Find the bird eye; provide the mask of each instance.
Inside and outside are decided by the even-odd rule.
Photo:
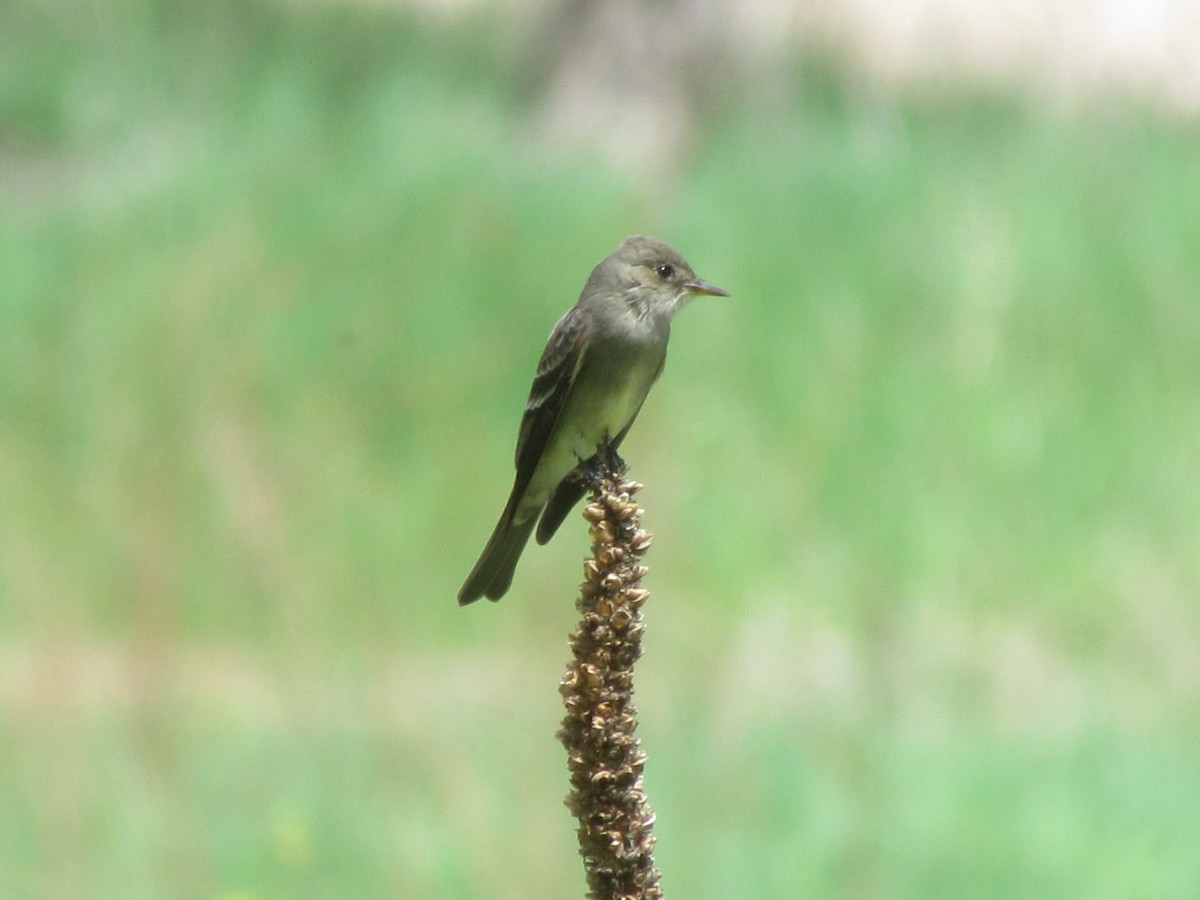
[[[664,264],[656,267],[655,272],[664,280],[669,280],[674,274],[674,268],[668,264]]]

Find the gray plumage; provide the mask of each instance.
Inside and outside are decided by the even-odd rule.
[[[497,601],[510,587],[516,564],[536,524],[538,543],[546,543],[587,489],[578,469],[581,461],[592,461],[601,447],[617,449],[635,419],[649,391],[663,370],[672,317],[696,294],[728,296],[725,292],[697,279],[688,263],[670,246],[645,236],[631,237],[594,268],[575,306],[560,319],[550,336],[539,363],[519,431],[515,456],[516,476],[509,500],[482,554],[458,595],[461,606],[485,596]]]

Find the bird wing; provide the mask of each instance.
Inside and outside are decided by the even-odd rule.
[[[541,458],[563,408],[568,394],[583,361],[588,319],[575,306],[559,320],[551,334],[538,365],[520,427],[515,454],[517,474],[517,487],[513,490],[516,496],[523,494]]]

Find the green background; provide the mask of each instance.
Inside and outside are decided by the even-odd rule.
[[[558,691],[586,539],[583,520],[527,555],[504,602],[458,609],[454,597],[506,498],[517,422],[541,344],[596,262],[632,232],[665,238],[734,298],[697,301],[676,322],[669,366],[625,446],[651,531],[648,628],[637,688],[663,885],[674,898],[884,897],[1188,898],[1200,896],[1200,135],[1194,125],[1122,103],[1056,106],[1013,92],[877,92],[834,63],[802,55],[770,72],[724,78],[681,152],[642,169],[609,164],[605,148],[559,150],[537,136],[527,62],[542,50],[504,18],[421,19],[381,6],[242,2],[17,3],[0,15],[0,895],[31,898],[572,897],[585,891],[566,794]]]

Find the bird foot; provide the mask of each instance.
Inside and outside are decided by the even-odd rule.
[[[623,476],[627,470],[627,463],[618,453],[614,446],[606,442],[599,445],[595,454],[587,459],[581,459],[577,457],[578,463],[577,467],[578,477],[581,482],[589,487],[594,488],[599,486],[608,478],[617,478]]]
[[[615,445],[604,443],[598,449],[596,458],[602,461],[602,466],[614,477],[624,476],[628,468],[626,461],[620,456]]]

